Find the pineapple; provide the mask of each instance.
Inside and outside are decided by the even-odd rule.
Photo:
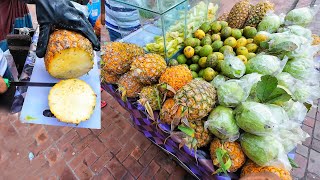
[[[125,101],[127,97],[133,98],[138,96],[140,92],[143,87],[143,85],[133,76],[133,72],[131,71],[128,72],[121,76],[118,82],[119,89],[122,93],[122,100]]]
[[[202,121],[195,121],[193,122],[189,122],[189,126],[193,129],[194,129],[195,133],[194,132],[194,137],[197,141],[197,147],[203,147],[209,144],[211,140],[211,138],[210,134],[208,130],[204,128],[204,122]]]
[[[113,74],[104,70],[102,70],[101,73],[101,77],[102,81],[108,83],[112,84],[116,84],[118,81],[120,77],[120,75],[114,74]]]
[[[111,72],[114,74],[118,74],[120,75],[125,73],[129,71],[130,70],[130,66],[132,62],[135,57],[144,55],[144,51],[143,48],[137,46],[137,45],[119,42],[112,42],[102,46],[102,51],[103,53],[101,57],[102,59],[102,69],[106,71]]]
[[[312,36],[313,40],[312,45],[319,45],[320,43],[320,37],[318,35],[314,34],[312,34]]]
[[[239,29],[243,27],[248,17],[250,8],[250,4],[248,0],[241,0],[234,5],[229,13],[228,18],[228,23],[231,28],[239,28]]]
[[[170,125],[173,119],[173,118],[171,114],[171,110],[175,104],[175,100],[174,102],[173,98],[170,98],[166,100],[163,105],[160,111],[160,118],[161,122],[165,123]]]
[[[230,172],[236,172],[239,168],[243,167],[242,166],[245,162],[245,155],[242,150],[240,144],[237,142],[223,142],[217,138],[216,138],[211,142],[210,149],[210,153],[213,164],[220,167],[220,163],[217,157],[217,150],[220,150],[225,152],[227,156],[226,158],[223,158],[223,161],[227,161],[227,159],[230,159],[231,161],[231,167],[230,165],[229,169],[224,169]],[[225,163],[227,162],[222,162]]]
[[[193,121],[200,120],[206,116],[208,115],[208,114],[213,108],[215,104],[216,95],[216,91],[214,87],[209,83],[203,80],[195,79],[194,79],[179,90],[177,92],[174,97],[175,104],[171,111],[172,115],[175,115],[175,120],[179,120],[187,118],[189,122]],[[180,109],[182,113],[182,114],[178,116],[174,114]]]
[[[52,87],[49,93],[48,97],[48,101],[50,110],[55,116],[59,120],[63,122],[70,123],[79,124],[80,122],[88,120],[92,114],[94,110],[96,103],[96,95],[90,86],[85,82],[81,80],[77,79],[70,79],[66,80],[62,80]]]
[[[167,66],[165,61],[163,57],[157,54],[146,54],[143,56],[141,56],[134,59],[131,65],[131,69],[133,72],[133,76],[138,79],[141,83],[146,85],[150,85],[157,82],[161,75],[165,70]]]
[[[50,75],[56,78],[62,79],[77,78],[89,72],[93,68],[94,62],[94,57],[92,45],[90,41],[80,34],[78,33],[66,30],[58,30],[53,32],[50,36],[46,53],[44,59],[46,69]]]
[[[264,1],[266,2],[261,2],[257,3],[254,7],[250,9],[249,15],[245,25],[246,26],[256,27],[261,21],[264,17],[268,11],[270,11],[274,10],[274,4],[269,2],[270,1]]]
[[[230,14],[226,12],[224,13],[220,16],[219,17],[217,20],[218,21],[227,21],[228,19],[228,15]]]
[[[292,180],[292,178],[289,171],[285,170],[285,169],[269,166],[265,166],[263,167],[258,165],[251,161],[248,161],[244,166],[242,169],[241,173],[241,177],[254,173],[270,172],[275,174],[276,175],[282,180]]]
[[[152,85],[154,86],[149,86],[143,87],[140,93],[139,94],[140,99],[137,101],[142,105],[143,105],[148,113],[152,120],[154,120],[154,116],[153,111],[156,110],[160,110],[161,106],[161,94],[160,94],[156,85]]]
[[[164,83],[167,87],[168,84],[174,91],[177,91],[192,80],[192,74],[191,72],[186,66],[182,65],[176,65],[178,66],[173,66],[166,69],[165,71],[161,76],[159,80],[160,84]],[[173,92],[170,92],[166,95],[169,97],[173,97]],[[168,89],[170,88],[165,88]]]

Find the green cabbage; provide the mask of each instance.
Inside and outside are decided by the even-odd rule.
[[[291,10],[285,17],[285,24],[288,25],[299,25],[304,27],[309,25],[312,21],[314,14],[315,14],[314,9],[309,8],[307,7],[303,7],[305,8],[300,8]]]
[[[278,129],[281,124],[282,123],[287,120],[288,120],[288,118],[285,112],[281,107],[274,105],[265,105],[260,103],[254,102],[244,102],[238,106],[234,112],[237,125],[242,129],[247,132],[257,135],[267,135]]]
[[[302,123],[307,114],[307,109],[304,105],[304,104],[300,102],[296,102],[292,100],[285,102],[282,106],[283,108],[286,112],[290,120],[300,123]]]
[[[272,137],[270,136],[258,136],[248,133],[244,133],[240,139],[241,146],[244,152],[252,161],[261,166],[264,166],[276,160],[280,151],[281,150],[278,150],[282,148],[281,144]]]
[[[208,127],[209,131],[216,136],[221,139],[230,141],[234,141],[238,139],[239,135],[239,129],[235,122],[234,116],[233,115],[233,111],[231,108],[227,108],[222,106],[217,106],[210,114],[208,117],[207,121],[205,123],[205,127]]]
[[[267,14],[258,25],[258,26],[257,30],[260,31],[266,31],[270,33],[273,33],[277,31],[281,24],[281,20],[279,16],[273,13],[269,13],[271,14]]]
[[[217,75],[210,83],[216,88],[217,88],[225,82],[228,78],[222,75]]]
[[[249,74],[251,73],[256,72],[263,75],[271,75],[276,73],[280,71],[281,70],[281,66],[280,59],[274,56],[270,55],[257,55],[257,56],[249,60],[247,64],[246,65],[246,73]]]
[[[245,96],[246,94],[244,90],[240,84],[240,81],[232,80],[228,80],[230,81],[227,81],[218,87],[217,92],[218,96],[218,100],[221,105],[228,107],[234,107],[238,105],[240,103],[245,100],[246,97]]]
[[[311,77],[314,70],[314,63],[312,59],[302,58],[295,58],[288,61],[283,70],[284,72],[288,72],[290,74],[294,77],[298,79],[303,80],[307,79]]]
[[[220,66],[222,74],[231,78],[238,78],[242,77],[245,73],[246,72],[246,68],[243,62],[237,57],[231,55],[227,55],[223,61],[221,61]]]

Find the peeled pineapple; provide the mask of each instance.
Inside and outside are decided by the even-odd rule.
[[[56,78],[62,79],[75,78],[79,77],[89,72],[93,68],[94,62],[94,57],[92,45],[90,41],[80,34],[78,33],[66,30],[57,30],[51,34],[49,40],[46,54],[44,58],[46,69],[50,75]]]
[[[96,95],[90,86],[85,82],[81,80],[77,79],[69,79],[67,80],[62,80],[52,87],[49,93],[48,99],[50,110],[55,116],[59,120],[63,122],[70,123],[79,124],[80,122],[88,120],[92,114],[94,110],[96,103]]]

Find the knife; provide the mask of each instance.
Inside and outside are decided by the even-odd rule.
[[[33,82],[27,82],[23,81],[21,82],[11,81],[9,82],[10,86],[31,86],[46,87],[52,87],[57,83],[49,83]]]

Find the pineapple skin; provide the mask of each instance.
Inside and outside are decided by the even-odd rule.
[[[207,129],[204,128],[204,122],[202,121],[195,121],[193,122],[189,122],[191,128],[195,130],[195,132],[194,136],[197,140],[197,147],[203,147],[207,145],[211,142],[212,139],[210,133]]]
[[[192,74],[191,72],[186,66],[182,65],[178,65],[176,66],[168,67],[165,71],[161,76],[159,80],[159,83],[165,83],[169,85],[176,91],[177,91],[183,87],[183,86],[192,81]],[[171,91],[166,95],[169,97],[173,97],[174,95]]]
[[[102,82],[105,82],[111,84],[116,84],[120,78],[120,75],[116,74],[113,74],[109,72],[102,69],[101,72],[101,76]]]
[[[292,178],[289,171],[288,171],[284,169],[279,168],[270,166],[266,166],[262,167],[258,165],[251,161],[248,161],[243,167],[241,173],[241,177],[243,177],[250,174],[254,173],[269,172],[273,173],[278,176],[281,180],[292,180]]]
[[[161,75],[165,70],[167,66],[165,61],[163,57],[157,54],[153,54],[152,53],[148,54],[143,55],[145,56],[140,56],[134,59],[131,65],[131,71],[134,71],[133,76],[137,78],[141,83],[146,85],[150,85],[154,83],[157,83]]]
[[[67,80],[62,80],[52,87],[49,93],[48,98],[48,103],[51,111],[59,121],[67,123],[79,124],[81,122],[88,120],[93,113],[95,108],[96,102],[96,95],[90,86],[85,81],[78,79],[69,79]]]
[[[121,76],[118,82],[119,89],[122,91],[125,90],[126,92],[126,97],[128,97],[133,98],[138,96],[140,92],[143,87],[143,86],[133,75],[133,73],[134,72],[130,71]]]
[[[175,100],[174,102],[173,98],[168,98],[164,103],[162,106],[161,110],[160,111],[160,118],[161,122],[165,123],[170,125],[173,119],[172,115],[171,114],[171,110],[175,104]]]
[[[218,17],[217,21],[226,21],[227,22],[228,21],[228,17],[229,13],[226,12],[222,14]]]
[[[175,106],[176,106],[180,107],[177,109],[185,109],[184,113],[186,117],[190,122],[198,120],[200,120],[206,116],[208,115],[208,114],[213,108],[216,102],[216,91],[214,87],[209,83],[203,80],[193,79],[193,80],[184,86],[179,90],[177,92],[174,97],[175,102]],[[184,118],[182,117],[178,117],[178,119]],[[177,113],[174,111],[172,111],[172,113]]]
[[[93,60],[94,58],[93,50],[91,42],[85,37],[78,33],[66,30],[55,30],[50,36],[47,49],[46,54],[44,58],[45,66],[50,75],[54,77],[63,79],[72,78],[76,78],[87,73],[93,68],[94,62]],[[56,59],[55,60],[56,56],[61,56],[62,51],[70,50],[74,49],[74,56],[81,52],[86,55],[89,61],[87,67],[81,67],[81,61],[73,66],[71,66],[67,63],[59,64],[58,71],[56,67],[57,61],[61,61],[61,59]],[[82,58],[86,58],[83,55]],[[73,73],[67,73],[71,71]]]
[[[237,142],[224,142],[220,140],[217,138],[216,138],[211,142],[210,149],[210,154],[214,165],[218,166],[219,164],[218,159],[217,161],[216,152],[215,154],[216,149],[221,148],[225,149],[228,152],[231,162],[232,160],[232,164],[229,170],[231,172],[235,172],[240,168],[242,167],[246,160],[245,155],[242,150],[241,147],[241,145]]]
[[[274,10],[274,4],[269,2],[270,1],[266,1],[264,2],[260,2],[254,6],[254,7],[250,9],[249,16],[246,22],[245,26],[247,26],[256,27],[261,21],[265,16],[268,11],[273,10]]]
[[[239,29],[243,27],[248,17],[250,9],[250,4],[248,0],[242,0],[238,2],[232,7],[232,8],[229,13],[228,18],[228,23],[231,28],[239,28]]]
[[[133,58],[144,55],[144,51],[143,48],[133,44],[118,42],[112,42],[102,46],[102,53],[103,51],[101,58],[102,58],[101,65],[102,69],[111,73],[121,75],[129,71],[130,70],[130,66],[133,60]]]
[[[154,110],[160,110],[161,107],[160,106],[161,97],[156,85],[152,86],[147,86],[143,87],[139,94],[140,99],[139,100],[140,104],[144,105],[145,102],[148,101],[153,111]],[[159,94],[159,98],[158,100],[158,96]]]

